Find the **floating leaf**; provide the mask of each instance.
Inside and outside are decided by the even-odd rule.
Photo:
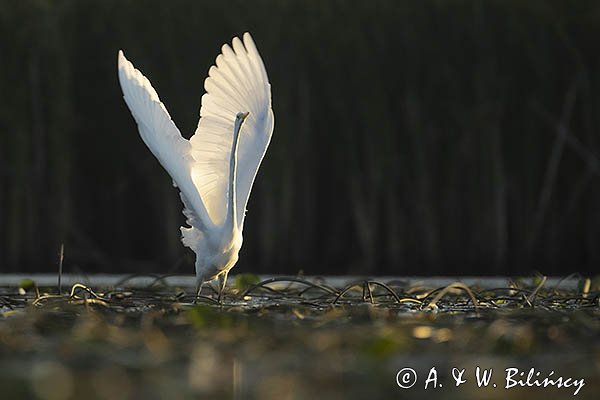
[[[235,280],[235,286],[239,291],[243,291],[254,285],[258,284],[260,281],[260,279],[257,275],[249,273],[244,273],[236,275]]]
[[[27,278],[20,280],[19,288],[25,290],[23,291],[27,291],[36,287],[36,284],[34,280]]]

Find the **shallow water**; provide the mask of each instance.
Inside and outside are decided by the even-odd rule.
[[[4,398],[66,399],[81,396],[92,399],[227,398],[293,399],[316,398],[452,398],[572,398],[582,378],[584,382],[576,398],[596,398],[600,392],[600,310],[596,286],[584,294],[577,279],[564,282],[532,278],[514,282],[507,279],[467,281],[478,306],[463,289],[455,287],[439,298],[440,288],[454,281],[399,278],[376,279],[367,285],[353,277],[308,279],[306,283],[282,280],[255,287],[257,277],[231,278],[223,305],[214,303],[215,295],[208,287],[195,305],[189,286],[162,279],[149,288],[125,280],[119,288],[96,285],[75,287],[72,293],[56,296],[56,285],[44,289],[38,278],[35,286],[19,293],[18,284],[0,287],[2,317],[0,321],[0,388]],[[543,382],[549,374],[551,379],[572,377],[570,388],[518,386]],[[477,367],[493,372],[488,384],[477,385]],[[397,382],[410,386],[411,368],[418,378],[412,388],[402,389]],[[63,278],[65,293],[73,283]]]

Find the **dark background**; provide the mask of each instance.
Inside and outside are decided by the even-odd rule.
[[[222,44],[250,30],[263,57],[272,84],[275,132],[249,202],[241,257],[235,272],[330,274],[527,274],[534,270],[547,274],[596,273],[600,259],[600,134],[600,1],[395,1],[245,1],[3,0],[0,4],[0,272],[55,271],[61,242],[65,244],[66,271],[103,272],[193,272],[193,253],[179,244],[179,227],[184,221],[179,198],[167,175],[142,142],[117,84],[116,57],[119,48],[148,76],[186,138],[195,131],[204,79]]]

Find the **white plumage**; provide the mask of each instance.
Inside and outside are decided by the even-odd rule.
[[[212,66],[204,83],[206,92],[202,97],[199,122],[195,134],[188,140],[184,139],[148,79],[125,58],[123,52],[119,50],[118,61],[119,79],[125,101],[137,123],[142,139],[173,179],[174,183],[180,190],[185,214],[189,227],[181,227],[182,242],[196,253],[195,269],[199,287],[202,283],[219,277],[222,291],[229,271],[237,261],[242,242],[242,235],[246,206],[255,177],[272,135],[274,120],[271,104],[270,86],[263,62],[249,33],[244,33],[243,42],[237,37],[233,39],[231,48],[228,44],[222,45],[222,52],[216,59],[216,66]]]

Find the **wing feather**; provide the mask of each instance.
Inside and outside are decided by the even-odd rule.
[[[199,124],[190,142],[184,139],[148,79],[127,60],[120,50],[118,59],[119,79],[125,100],[138,125],[141,138],[171,176],[174,182],[180,189],[186,217],[192,228],[182,228],[184,244],[198,252],[198,241],[204,238],[202,231],[222,226],[226,218],[229,195],[229,163],[232,149],[235,117],[240,112],[249,112],[240,134],[237,157],[236,199],[238,228],[242,228],[248,199],[256,174],[271,138],[274,123],[270,86],[263,62],[250,35],[245,33],[242,40],[234,38],[231,45],[224,44],[204,84],[206,92],[202,97]]]
[[[243,42],[238,38],[232,39],[232,47],[226,44],[222,48],[222,52],[216,59],[215,66],[211,67],[204,86],[207,93],[203,95],[198,126],[194,135],[190,140],[191,146],[191,153],[196,162],[192,168],[192,179],[199,192],[211,220],[215,225],[223,224],[226,217],[228,200],[230,195],[228,177],[230,156],[232,148],[235,116],[239,112],[250,112],[241,130],[238,147],[236,190],[237,217],[238,227],[242,228],[248,199],[256,174],[270,141],[274,124],[274,118],[271,106],[271,95],[270,86],[264,65],[250,34],[244,33]]]
[[[191,171],[196,162],[192,153],[192,147],[189,141],[182,137],[180,132],[172,120],[166,108],[159,98],[157,93],[147,78],[126,59],[122,51],[119,51],[118,60],[118,74],[125,101],[138,125],[140,135],[145,143],[169,174],[182,192],[181,196],[185,206],[184,213],[192,227],[186,237],[186,232],[182,229],[185,244],[191,247],[191,235],[199,236],[200,232],[192,232],[192,230],[205,230],[212,227],[212,223],[198,191],[192,180]]]

